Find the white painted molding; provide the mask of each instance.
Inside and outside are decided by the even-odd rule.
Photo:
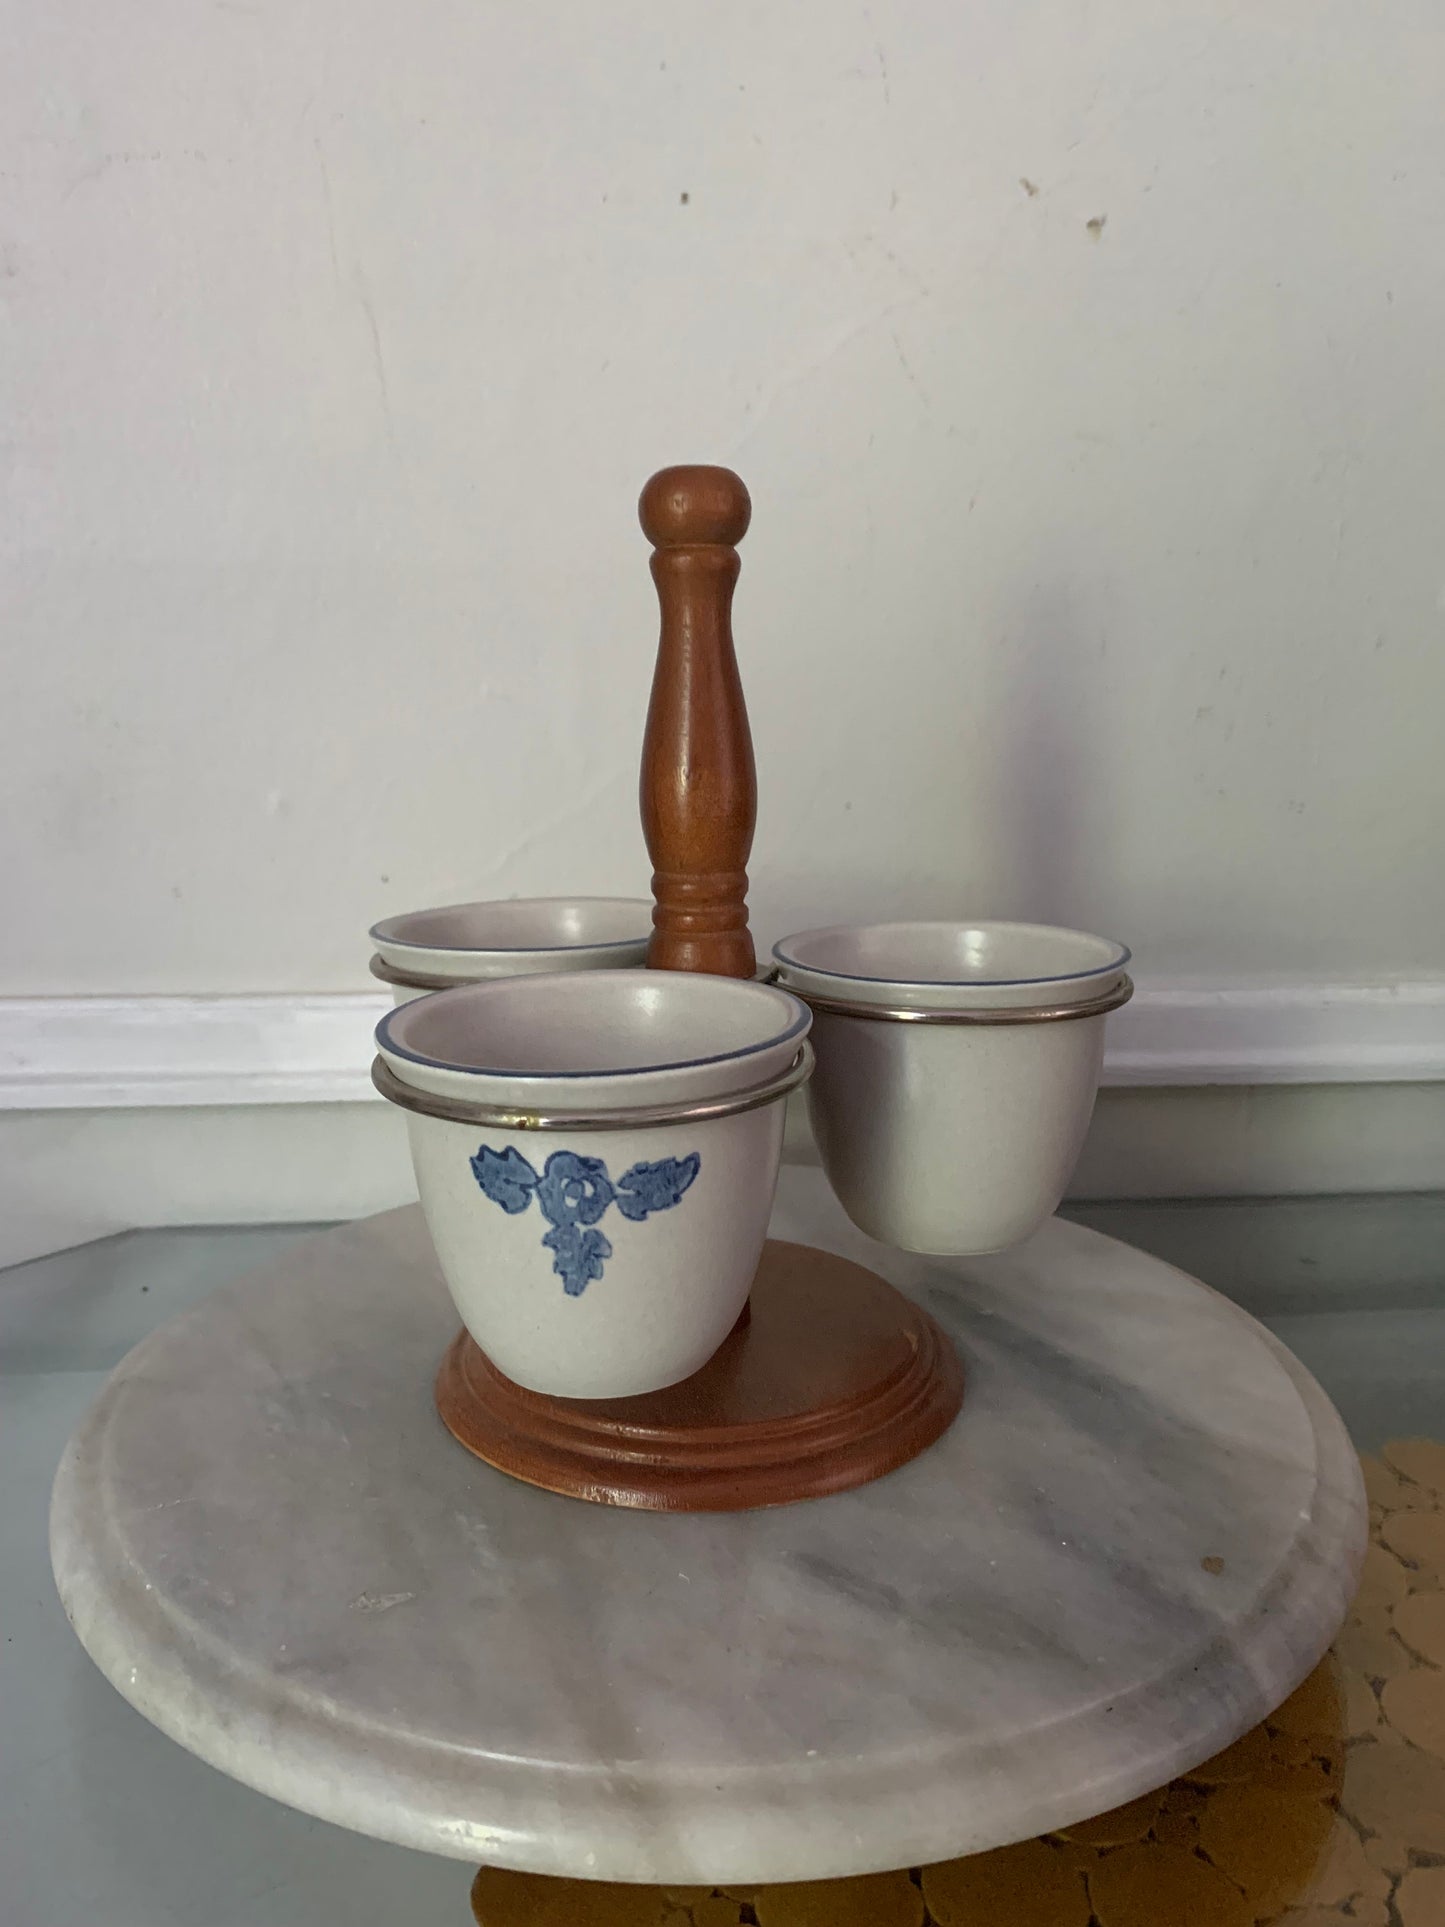
[[[365,992],[301,995],[30,998],[0,1000],[0,1110],[98,1109],[352,1102],[371,1098],[372,1030],[391,1003],[389,995]]]
[[[1260,980],[1213,986],[1159,983],[1141,987],[1132,1001],[1111,1020],[1104,1081],[1114,1087],[1385,1082],[1445,1081],[1445,982],[1444,978],[1388,985]]]
[[[0,1111],[342,1103],[370,1100],[371,1031],[391,1002],[384,993],[336,993],[319,995],[0,998]],[[1211,986],[1158,983],[1146,986],[1110,1022],[1105,1084],[1123,1087],[1445,1081],[1445,979],[1388,986],[1260,981]]]

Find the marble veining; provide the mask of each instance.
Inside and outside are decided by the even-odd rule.
[[[1000,1844],[1114,1805],[1197,1763],[1270,1710],[1316,1662],[1342,1619],[1364,1547],[1366,1516],[1356,1459],[1332,1406],[1279,1342],[1226,1300],[1144,1254],[1057,1220],[1005,1257],[937,1262],[881,1250],[850,1228],[816,1172],[785,1172],[773,1231],[861,1258],[928,1303],[964,1351],[969,1384],[960,1420],[933,1450],[883,1482],[824,1501],[750,1514],[669,1517],[600,1509],[516,1485],[456,1448],[432,1410],[431,1377],[456,1321],[416,1209],[325,1234],[154,1333],[119,1366],[65,1454],[52,1501],[52,1556],[66,1611],[98,1666],[133,1704],[181,1744],[250,1785],[325,1819],[432,1852],[577,1875],[663,1881],[812,1878],[925,1861]]]

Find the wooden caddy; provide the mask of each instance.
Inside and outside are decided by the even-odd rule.
[[[871,1270],[815,1248],[768,1240],[743,1317],[707,1366],[682,1383],[649,1395],[602,1401],[557,1398],[526,1391],[499,1373],[464,1330],[449,1347],[436,1381],[437,1410],[454,1437],[488,1463],[534,1485],[599,1503],[668,1511],[739,1510],[819,1497],[858,1486],[899,1467],[938,1439],[960,1409],[963,1375],[953,1346],[929,1315]],[[746,910],[747,866],[756,816],[756,780],[750,733],[731,632],[731,602],[752,505],[741,479],[724,468],[688,466],[664,469],[647,482],[638,505],[661,607],[661,633],[643,745],[640,806],[656,901],[648,967],[752,978],[757,966]]]

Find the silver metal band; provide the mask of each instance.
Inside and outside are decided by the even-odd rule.
[[[719,1097],[603,1111],[529,1110],[450,1097],[423,1091],[401,1081],[380,1055],[372,1063],[372,1082],[383,1097],[405,1109],[449,1122],[488,1125],[515,1131],[593,1131],[634,1129],[663,1124],[709,1121],[747,1112],[781,1099],[804,1082],[813,1070],[813,1051],[806,1041],[787,1069],[762,1084]]]
[[[777,981],[818,1014],[847,1016],[869,1021],[940,1025],[997,1026],[1072,1021],[1099,1016],[1119,1008],[1133,996],[1134,985],[1127,975],[1107,992],[1090,1000],[1051,1006],[1030,1006],[963,1009],[893,1008],[822,996],[779,977]]]

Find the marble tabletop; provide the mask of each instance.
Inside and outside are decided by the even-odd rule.
[[[970,1375],[963,1414],[947,1438],[911,1466],[861,1491],[774,1512],[687,1517],[611,1512],[521,1487],[462,1453],[434,1418],[429,1380],[455,1320],[415,1210],[324,1234],[152,1334],[116,1370],[65,1454],[52,1503],[52,1555],[64,1603],[83,1644],[124,1696],[179,1743],[263,1793],[380,1838],[472,1861],[627,1880],[799,1879],[914,1863],[1000,1844],[1114,1805],[1202,1760],[1271,1709],[1315,1663],[1343,1616],[1366,1535],[1358,1464],[1333,1407],[1287,1351],[1234,1305],[1143,1254],[1058,1220],[1015,1253],[958,1265],[882,1252],[851,1231],[815,1172],[786,1172],[774,1231],[869,1261],[927,1303],[960,1343]]]

